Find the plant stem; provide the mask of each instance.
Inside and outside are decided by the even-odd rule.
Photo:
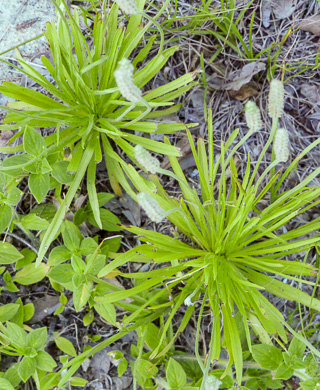
[[[198,361],[197,360],[196,356],[190,355],[175,355],[175,354],[170,356],[176,360],[194,361]],[[250,368],[263,369],[258,363],[254,362],[244,361],[243,366],[245,368]],[[226,367],[228,366],[229,360],[227,359],[220,359],[215,362],[215,365]],[[205,358],[204,357],[200,358],[204,361],[205,361]]]
[[[80,164],[73,181],[68,191],[64,200],[61,204],[44,236],[43,240],[40,246],[38,256],[36,261],[36,265],[40,264],[42,260],[50,245],[55,238],[57,234],[74,197],[83,178],[86,172],[89,163],[93,155],[94,151],[94,146],[89,142],[83,154],[83,157]]]

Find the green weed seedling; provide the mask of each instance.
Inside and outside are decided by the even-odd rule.
[[[150,323],[137,330],[138,338],[138,345],[131,344],[129,361],[134,379],[134,382],[144,389],[156,389],[159,385],[168,390],[199,390],[203,382],[203,372],[196,356],[179,351],[173,344],[165,355],[150,360],[151,353],[158,345],[158,339],[161,333],[160,327]],[[286,348],[280,349],[270,344],[256,344],[252,346],[252,353],[245,351],[243,364],[244,372],[242,389],[255,390],[280,389],[284,387],[283,381],[289,379],[294,376],[300,379],[301,389],[313,389],[320,380],[319,361],[312,353],[306,353],[305,343],[294,337]],[[229,359],[218,359],[214,365],[222,368],[211,369],[204,383],[204,389],[239,389],[234,383],[234,375],[231,368],[225,374],[225,369],[229,363]],[[127,366],[127,362],[122,352],[118,351],[113,351],[108,354],[112,357],[112,362],[118,369],[119,377],[123,374]],[[160,350],[164,350],[172,338],[172,325],[161,345]],[[242,331],[240,335],[242,345],[246,345],[246,336]],[[205,363],[206,357],[201,357]]]
[[[28,249],[24,249],[20,252],[12,245],[6,242],[0,242],[0,265],[6,266],[11,265],[13,268],[14,272],[10,272],[3,267],[1,267],[1,273],[5,271],[3,278],[5,284],[4,288],[12,292],[20,291],[16,284],[29,285],[40,282],[41,280],[45,278],[50,268],[48,264],[42,263],[38,268],[34,262],[37,254],[32,250]]]
[[[204,140],[199,139],[197,150],[189,131],[188,135],[200,178],[199,191],[190,187],[176,158],[169,156],[173,172],[168,174],[177,179],[182,194],[177,200],[167,194],[156,175],[150,175],[149,180],[140,177],[133,167],[122,163],[124,170],[142,196],[135,194],[123,180],[123,186],[144,208],[150,218],[156,222],[167,217],[175,228],[175,235],[171,237],[152,230],[130,227],[126,229],[139,236],[139,240],[145,243],[114,260],[101,270],[97,276],[101,277],[127,262],[140,261],[158,265],[158,270],[124,275],[137,281],[135,287],[121,293],[115,292],[102,297],[96,297],[96,301],[105,304],[116,303],[134,294],[159,289],[158,298],[165,297],[171,291],[171,310],[162,328],[158,346],[153,351],[150,358],[165,356],[179,333],[184,330],[195,310],[194,302],[201,302],[198,331],[201,325],[203,308],[209,308],[212,314],[211,340],[206,364],[202,363],[196,343],[196,355],[204,377],[200,389],[204,389],[212,362],[219,360],[221,348],[228,350],[229,360],[225,373],[234,365],[238,386],[243,380],[243,351],[254,352],[250,331],[255,333],[262,343],[271,346],[274,339],[280,346],[288,341],[287,330],[311,350],[319,358],[320,353],[310,342],[300,335],[285,321],[283,316],[265,297],[260,291],[266,291],[281,298],[319,310],[320,304],[319,300],[280,280],[284,278],[314,286],[310,278],[316,275],[316,269],[306,262],[310,249],[319,245],[320,217],[285,232],[281,230],[290,221],[319,204],[320,189],[308,185],[320,172],[320,167],[291,189],[281,191],[281,186],[303,156],[320,142],[316,141],[300,154],[283,172],[274,169],[288,159],[288,134],[282,129],[278,129],[278,120],[283,112],[284,89],[282,83],[276,80],[271,83],[269,110],[273,123],[269,138],[254,168],[248,155],[246,170],[242,176],[238,170],[234,161],[236,151],[260,126],[261,120],[256,110],[249,110],[247,118],[250,129],[246,136],[231,149],[239,131],[233,132],[226,144],[221,143],[220,155],[214,155],[212,116],[210,111],[208,123],[208,153]],[[187,307],[183,320],[168,346],[162,350],[160,346],[175,314],[184,303]],[[273,145],[273,160],[264,171],[257,175],[269,146]],[[240,338],[240,328],[245,333],[247,346],[245,350]],[[305,253],[305,259],[301,262],[301,253]],[[295,256],[295,260],[288,260],[288,256]],[[151,300],[148,308],[152,312]],[[147,163],[145,169],[151,171]]]
[[[138,46],[151,25],[159,18],[166,6],[166,2],[153,19],[143,27],[141,23],[144,13],[132,14],[125,28],[119,21],[119,7],[115,2],[110,9],[104,9],[103,15],[96,15],[92,29],[88,28],[88,33],[82,33],[80,26],[81,16],[87,21],[86,14],[77,11],[72,15],[63,0],[52,0],[57,10],[58,23],[48,23],[44,33],[51,51],[53,63],[45,56],[41,58],[43,65],[55,81],[49,81],[25,61],[17,51],[18,60],[21,68],[14,66],[41,86],[45,93],[38,92],[9,82],[3,83],[0,87],[0,92],[16,100],[9,103],[4,109],[9,111],[0,130],[13,130],[21,128],[19,134],[26,132],[24,147],[3,147],[0,152],[13,153],[25,150],[29,155],[15,156],[8,162],[4,162],[1,170],[7,174],[13,173],[17,167],[30,174],[29,183],[30,189],[39,203],[43,199],[50,188],[50,172],[55,170],[46,156],[49,151],[60,151],[68,147],[73,151],[68,165],[65,161],[58,163],[57,171],[73,174],[66,197],[60,200],[61,205],[53,220],[44,235],[38,254],[37,265],[41,262],[49,246],[55,237],[83,178],[87,172],[87,189],[92,210],[96,224],[102,229],[102,223],[95,184],[96,174],[96,164],[101,161],[104,153],[108,172],[114,192],[120,192],[118,180],[120,157],[113,150],[114,144],[122,150],[131,158],[135,158],[132,144],[140,144],[149,149],[166,154],[178,156],[179,152],[175,147],[132,134],[136,130],[146,133],[172,133],[185,128],[183,123],[154,123],[151,119],[174,113],[180,109],[181,104],[174,105],[174,100],[190,89],[194,84],[194,74],[187,74],[167,84],[143,94],[142,89],[159,71],[173,54],[178,50],[177,46],[162,50],[163,38],[157,55],[148,62],[144,62],[155,45],[155,36],[150,38],[148,44],[139,51]],[[32,128],[54,129],[54,133],[41,139],[33,131],[34,141],[34,152],[28,146]],[[139,10],[143,10],[146,0],[138,0],[137,5]],[[145,64],[134,74],[142,60]],[[89,48],[88,39],[92,40],[92,49]],[[136,56],[129,60],[134,51]]]
[[[23,137],[23,150],[25,154],[14,155],[5,159],[1,168],[3,173],[13,178],[20,180],[25,176],[28,177],[28,184],[31,192],[34,196],[38,203],[42,202],[50,189],[58,189],[61,185],[73,183],[73,175],[67,171],[68,161],[63,159],[62,147],[60,148],[55,145],[48,148],[45,139],[32,127],[26,126]]]
[[[0,210],[0,230],[1,232],[8,228],[11,224],[13,219],[15,208],[21,197],[22,193],[17,187],[16,179],[13,179],[6,175],[0,172],[0,190],[1,188],[0,197],[1,201]]]
[[[94,301],[95,294],[99,296],[101,288],[104,294],[110,288],[109,284],[99,280],[96,276],[106,264],[107,260],[107,256],[112,256],[110,250],[118,250],[120,244],[117,238],[102,242],[99,246],[95,239],[89,237],[83,238],[79,229],[71,221],[64,221],[62,225],[62,237],[65,245],[55,247],[51,252],[47,264],[50,268],[48,276],[53,287],[57,290],[62,292],[64,288],[73,292],[73,303],[76,311],[80,311],[89,301],[90,308],[94,307],[97,312],[111,324],[116,325],[116,313],[114,305],[104,306]],[[94,282],[98,283],[97,286]]]
[[[35,309],[33,304],[29,303],[25,305],[23,305],[21,298],[18,298],[15,303],[6,304],[0,307],[0,322],[3,323],[9,321],[21,326],[32,318],[34,314]],[[16,292],[18,289],[17,290],[12,292]]]
[[[47,328],[44,327],[33,330],[28,327],[29,333],[20,326],[15,323],[7,321],[5,326],[0,323],[0,353],[19,358],[19,361],[10,366],[9,368],[0,379],[0,385],[2,390],[13,390],[18,387],[21,382],[26,383],[32,377],[38,389],[45,390],[49,389],[46,385],[47,381],[56,377],[52,372],[57,365],[54,359],[45,350],[47,343]],[[74,348],[70,341],[62,337],[56,337],[55,341],[58,348],[63,352],[75,357],[76,355]],[[75,386],[85,386],[87,381],[79,377],[75,377],[70,379],[70,385]],[[58,383],[60,379],[56,378],[54,385]],[[62,358],[59,360],[67,362],[69,360]]]
[[[47,328],[39,328],[28,333],[17,324],[7,321],[6,323],[6,327],[0,324],[0,341],[2,346],[0,348],[1,353],[14,356],[22,357],[21,361],[10,367],[10,372],[8,370],[3,378],[11,383],[11,388],[18,385],[21,381],[26,382],[32,375],[36,382],[39,382],[38,371],[51,372],[56,367],[56,363],[52,357],[48,353],[44,351],[47,341]],[[12,375],[15,370],[18,375]]]

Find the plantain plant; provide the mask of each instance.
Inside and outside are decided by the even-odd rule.
[[[115,192],[120,193],[121,189],[118,183],[119,157],[113,150],[115,146],[123,150],[130,158],[134,157],[133,144],[140,144],[149,149],[170,155],[179,155],[178,150],[172,146],[133,134],[134,131],[162,134],[184,129],[184,125],[180,123],[155,123],[152,119],[177,112],[182,104],[173,104],[174,100],[190,89],[194,84],[194,74],[189,73],[167,84],[143,94],[141,90],[159,71],[179,48],[176,46],[163,50],[163,34],[161,34],[159,51],[151,60],[147,60],[155,46],[156,35],[152,36],[144,47],[140,48],[139,44],[153,23],[160,29],[157,21],[169,1],[166,1],[153,20],[143,25],[144,14],[142,10],[146,1],[142,0],[137,1],[138,12],[133,14],[126,23],[121,15],[119,21],[119,7],[115,2],[110,9],[105,8],[95,16],[92,28],[88,27],[90,14],[75,12],[72,16],[64,0],[52,0],[57,10],[57,23],[48,23],[44,33],[51,51],[52,61],[42,55],[41,60],[53,81],[50,81],[25,61],[16,49],[19,64],[22,68],[14,66],[42,87],[43,93],[20,86],[10,82],[4,82],[0,87],[0,92],[16,101],[8,102],[8,107],[1,107],[9,111],[0,130],[19,130],[11,142],[29,128],[46,128],[51,134],[35,145],[36,150],[42,149],[33,160],[44,160],[46,149],[51,147],[57,152],[69,147],[72,153],[67,166],[67,171],[75,174],[68,191],[42,241],[37,260],[37,265],[41,262],[47,249],[59,230],[62,221],[86,172],[87,172],[87,187],[89,198],[96,223],[102,229],[102,223],[95,184],[96,172],[96,164],[102,160],[104,153],[111,184]],[[36,198],[41,201],[49,189],[48,172],[42,165],[36,173],[39,180],[48,179],[39,188],[40,193]],[[0,170],[6,174],[31,165],[30,161],[19,161],[16,165],[2,166]],[[23,151],[23,146],[1,148],[1,152],[12,153]],[[85,34],[79,28],[82,20],[87,26]],[[133,71],[143,63],[136,75]],[[132,62],[127,58],[132,57]]]
[[[263,292],[319,310],[320,301],[280,279],[290,280],[299,285],[317,286],[312,280],[318,272],[308,261],[310,250],[319,246],[320,216],[287,231],[283,228],[291,221],[319,204],[320,189],[310,184],[320,172],[320,167],[292,188],[283,191],[282,184],[294,170],[301,158],[320,142],[316,141],[295,158],[286,169],[274,170],[288,158],[288,139],[278,127],[278,120],[283,111],[283,84],[276,81],[271,84],[269,114],[273,120],[273,126],[268,140],[254,168],[249,155],[243,175],[237,166],[234,155],[239,148],[261,125],[260,115],[256,106],[251,104],[247,106],[247,119],[250,130],[243,139],[232,148],[239,131],[234,131],[227,142],[220,145],[220,153],[214,153],[212,115],[209,111],[207,149],[204,139],[199,139],[197,149],[188,130],[188,135],[199,174],[199,188],[191,188],[175,156],[169,156],[173,172],[166,172],[179,182],[181,194],[177,200],[167,193],[155,174],[150,175],[148,180],[141,177],[132,166],[122,163],[122,167],[138,191],[138,196],[126,182],[121,183],[140,204],[153,221],[158,222],[167,218],[173,226],[173,237],[155,231],[131,226],[126,229],[139,237],[143,244],[110,263],[99,272],[99,278],[127,262],[139,261],[158,266],[156,270],[124,275],[140,283],[122,293],[115,292],[102,297],[97,297],[96,301],[106,304],[116,303],[136,293],[166,286],[159,293],[159,300],[171,291],[171,312],[161,330],[158,346],[154,348],[150,358],[165,356],[179,333],[184,329],[195,310],[194,302],[200,302],[201,306],[198,319],[198,336],[204,311],[209,309],[212,315],[211,340],[206,365],[200,358],[197,344],[195,348],[198,361],[207,379],[211,363],[219,359],[222,347],[228,351],[229,357],[226,374],[234,363],[238,385],[242,383],[243,361],[243,344],[240,340],[240,331],[245,332],[248,349],[252,354],[251,331],[255,333],[262,343],[271,346],[274,340],[280,344],[288,342],[287,330],[308,347],[319,358],[320,353],[285,321],[283,314],[268,301]],[[183,304],[187,309],[175,336],[165,348],[161,347],[167,331],[176,313]],[[147,157],[146,150],[143,158],[140,150],[136,158],[145,163],[144,168],[150,172],[166,173]],[[273,161],[263,170],[263,160],[269,147],[273,143]],[[152,314],[152,298],[145,305]]]

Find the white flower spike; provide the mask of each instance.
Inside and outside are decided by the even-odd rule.
[[[274,147],[275,159],[280,162],[286,162],[289,158],[290,153],[289,146],[289,138],[287,130],[283,128],[279,128],[276,133],[274,140]]]
[[[245,116],[247,124],[248,127],[251,132],[255,132],[259,131],[262,127],[262,123],[260,111],[256,104],[252,101],[248,101],[245,106]]]
[[[270,89],[268,103],[268,111],[269,115],[272,119],[276,119],[281,117],[283,113],[284,107],[284,87],[283,83],[279,80],[275,79],[273,79],[270,84]]]
[[[119,67],[114,73],[115,79],[118,87],[123,97],[125,97],[129,102],[137,103],[142,101],[142,91],[135,85],[133,81],[133,77],[134,67],[128,59],[123,58],[119,63]]]
[[[219,389],[222,382],[217,379],[214,375],[212,375],[207,377],[204,388],[206,389],[204,390],[217,390]]]
[[[137,5],[136,0],[114,0],[122,11],[123,12],[130,15],[131,14],[138,14],[139,12]]]
[[[151,197],[148,193],[140,193],[137,195],[137,199],[139,204],[145,211],[149,218],[153,221],[158,223],[162,221],[165,217],[165,212],[160,206],[156,200]]]
[[[140,145],[136,145],[134,149],[135,153],[135,157],[139,164],[143,167],[149,172],[153,174],[157,173],[160,167],[160,163],[158,159],[152,156],[145,148]]]

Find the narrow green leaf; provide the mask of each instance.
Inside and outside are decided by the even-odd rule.
[[[89,198],[90,205],[93,213],[94,218],[99,228],[102,229],[102,225],[100,215],[100,211],[99,204],[96,187],[96,165],[95,160],[96,159],[92,158],[88,166],[87,177],[87,187]]]
[[[68,210],[71,203],[78,189],[78,187],[85,174],[88,165],[91,159],[94,152],[94,149],[89,143],[83,155],[83,157],[76,173],[73,181],[69,189],[65,199],[60,206],[59,210],[56,213],[48,229],[47,229],[40,246],[36,263],[37,267],[40,264],[49,246],[54,239],[60,228],[62,222],[64,218],[65,214]]]

